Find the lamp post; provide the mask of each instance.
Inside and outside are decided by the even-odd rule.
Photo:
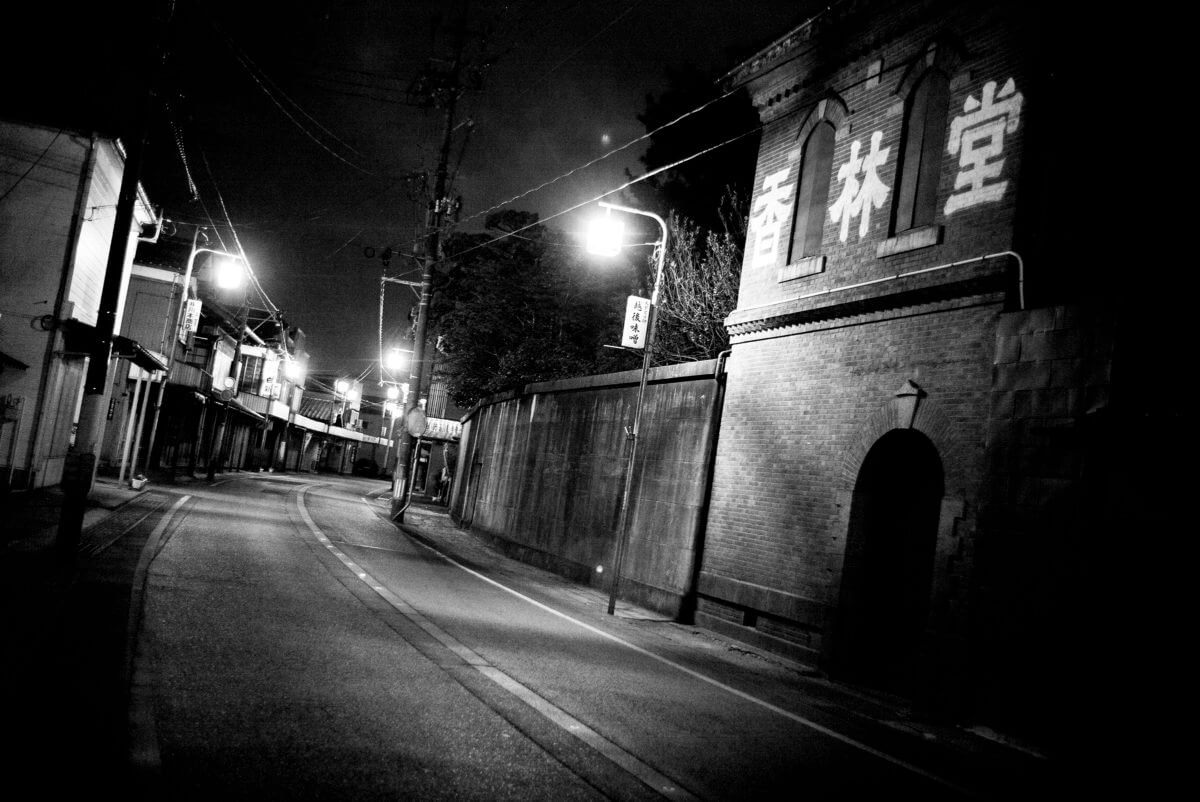
[[[399,413],[400,405],[400,388],[395,385],[389,385],[386,391],[388,399],[385,403],[384,408],[385,415],[391,420],[387,428],[387,444],[383,469],[385,473],[390,473],[389,467],[390,453],[394,434],[395,420]]]
[[[284,442],[282,452],[282,463],[281,470],[287,472],[291,427],[295,420],[297,387],[303,381],[303,371],[298,363],[290,355],[286,355],[285,377],[288,383],[284,385],[288,390],[287,398],[288,414],[284,424]]]
[[[614,614],[623,558],[628,539],[629,511],[634,469],[640,434],[641,417],[657,319],[657,304],[660,291],[668,237],[667,224],[658,214],[601,201],[599,205],[607,210],[605,216],[593,222],[587,245],[589,251],[603,255],[615,256],[622,247],[623,225],[611,216],[613,211],[649,217],[657,221],[662,235],[656,243],[656,273],[649,308],[649,318],[643,343],[643,360],[632,428],[627,430],[630,445],[619,519],[616,550],[612,568],[608,614]]]
[[[351,429],[350,423],[346,418],[347,401],[352,402],[358,397],[357,391],[347,379],[339,379],[335,385],[335,394],[341,397],[340,423],[342,428]],[[351,447],[351,441],[346,438],[341,448],[338,471],[339,475],[343,473],[345,458]]]
[[[341,398],[341,406],[338,418],[342,427],[347,429],[345,418],[346,401],[350,388],[350,384],[348,380],[340,379],[335,384],[335,395]]]
[[[195,232],[184,275],[179,306],[173,328],[170,335],[169,349],[164,342],[163,347],[167,357],[167,370],[160,382],[147,452],[148,456],[153,452],[165,389],[173,369],[178,340],[185,316],[192,273],[197,256],[201,253],[207,253],[239,262],[245,261],[241,256],[214,249],[197,247],[202,227],[197,227]],[[173,453],[169,473],[174,477],[178,455]]]
[[[209,454],[207,464],[207,481],[214,481],[219,462],[222,463],[220,470],[224,471],[223,463],[225,448],[226,429],[228,418],[228,408],[237,393],[237,385],[240,379],[240,360],[234,365],[235,375],[227,376],[223,381],[224,388],[222,394],[225,403],[222,409],[220,419],[210,444]]]
[[[237,397],[242,376],[241,349],[245,326],[243,307],[246,301],[243,297],[234,322],[236,334],[234,355],[231,367],[232,373],[223,380],[224,388],[222,394],[224,402],[219,425],[210,450],[207,469],[207,477],[210,482],[214,480],[218,464],[224,469],[226,430],[230,406]],[[230,290],[239,288],[245,277],[245,268],[236,268],[227,262],[217,264],[216,282],[221,289]],[[198,252],[206,251],[232,257],[239,261],[245,261],[239,257],[210,249],[194,249],[190,262]]]

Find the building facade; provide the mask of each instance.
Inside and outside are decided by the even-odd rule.
[[[99,135],[20,122],[0,121],[0,355],[0,395],[4,400],[4,417],[0,432],[0,484],[7,488],[31,488],[59,484],[74,441],[89,355],[93,346],[116,220],[115,209],[125,169],[125,154],[119,141]],[[148,198],[138,192],[122,281],[122,298],[132,265],[135,239],[156,222]],[[132,359],[153,370],[155,364],[134,342],[118,340],[111,369]]]
[[[140,243],[125,304],[122,330],[128,340],[139,342],[164,369],[144,371],[133,365],[114,371],[108,426],[99,469],[121,478],[146,472],[159,476],[210,474],[223,470],[351,472],[358,447],[380,441],[357,426],[359,387],[350,399],[308,388],[322,383],[308,376],[307,336],[276,312],[255,306],[248,287],[222,288],[216,276],[230,256],[197,233],[184,238],[167,236]]]
[[[764,123],[738,305],[727,321],[732,348],[698,593],[697,622],[825,669],[829,676],[904,698],[930,713],[984,720],[1008,731],[1046,731],[1046,715],[1081,659],[1071,651],[1079,635],[1060,628],[1070,599],[1094,581],[1095,567],[1077,537],[1100,517],[1082,501],[1107,481],[1089,456],[1111,435],[1116,328],[1102,282],[1061,246],[1072,234],[1049,213],[1064,99],[1056,25],[1030,5],[999,2],[849,0],[833,4],[728,74],[729,87],[746,87]]]

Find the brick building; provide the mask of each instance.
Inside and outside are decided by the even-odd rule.
[[[738,305],[727,320],[732,352],[699,585],[697,622],[822,667],[830,676],[912,700],[918,710],[988,723],[1010,732],[1053,737],[1082,695],[1090,639],[1103,633],[1100,557],[1136,510],[1149,481],[1135,476],[1151,406],[1128,389],[1149,371],[1111,302],[1111,286],[1094,253],[1083,254],[1072,218],[1058,213],[1067,163],[1080,163],[1083,135],[1068,128],[1079,101],[1071,81],[1084,72],[1068,47],[1079,32],[1029,3],[843,0],[808,20],[729,73],[728,85],[746,87],[764,123]],[[1086,204],[1089,184],[1070,185]]]

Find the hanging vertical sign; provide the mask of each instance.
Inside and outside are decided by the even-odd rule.
[[[200,299],[188,299],[186,302],[182,330],[180,333],[180,338],[181,342],[187,343],[189,336],[197,331],[199,323],[202,303]]]
[[[621,346],[643,349],[648,328],[651,304],[650,300],[636,296],[628,296]]]

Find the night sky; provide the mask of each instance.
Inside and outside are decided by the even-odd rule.
[[[412,259],[398,254],[385,268],[378,255],[386,246],[409,253],[425,215],[419,176],[436,168],[445,112],[407,104],[406,89],[428,63],[451,52],[452,4],[374,0],[283,2],[178,0],[170,26],[168,54],[150,124],[143,184],[179,234],[190,237],[196,223],[231,221],[263,289],[289,322],[307,332],[312,370],[357,374],[372,367],[378,351],[380,276],[399,276]],[[478,229],[486,212],[645,134],[638,118],[648,94],[659,95],[667,87],[667,68],[689,66],[723,73],[827,4],[780,0],[617,0],[519,0],[507,3],[474,1],[470,5],[465,59],[486,66],[481,88],[462,97],[451,156],[452,194],[462,197],[462,229]],[[129,142],[152,61],[146,57],[156,14],[169,3],[122,3],[124,10],[82,9],[69,14],[29,8],[10,30],[27,30],[24,47],[3,55],[6,74],[23,76],[0,103],[2,116],[116,133]],[[536,211],[545,219],[626,182],[625,172],[640,175],[643,145],[636,145],[503,207]],[[390,284],[384,307],[387,334],[406,329],[412,289]],[[550,224],[570,231],[580,227],[578,214],[555,217]],[[216,245],[236,249],[226,229]]]

